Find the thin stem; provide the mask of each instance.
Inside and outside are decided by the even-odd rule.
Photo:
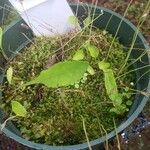
[[[123,74],[116,77],[116,79],[120,78],[128,74],[136,71],[139,70],[149,67],[150,67],[150,65],[147,65],[140,67],[133,70],[131,70]]]
[[[92,20],[94,20],[95,13],[97,6],[98,1],[96,0],[94,10],[93,11]],[[90,30],[89,35],[91,35],[93,24],[93,22],[91,22]],[[92,4],[94,4],[94,1],[92,1]]]
[[[108,145],[107,132],[102,124],[101,124],[99,119],[97,115],[97,117],[99,126],[101,133],[102,133],[101,129],[104,131],[106,139],[106,145],[105,143],[106,147],[105,145],[106,149],[107,150],[109,150]],[[103,134],[102,135],[103,137]]]
[[[114,125],[116,136],[117,140],[117,144],[118,150],[121,150],[120,144],[121,146],[118,134],[116,128],[117,128],[116,125],[114,117],[113,119]]]
[[[4,121],[5,122],[1,124],[1,131],[4,129],[8,121],[12,120],[18,116],[12,116],[8,118]]]
[[[83,116],[81,116],[83,125],[83,128],[86,138],[88,144],[89,150],[92,150],[89,140],[86,129],[85,122],[85,118],[84,120]]]
[[[138,20],[144,19],[141,21],[140,23],[140,20],[137,26],[137,30],[135,31],[131,45],[131,46],[128,53],[124,63],[120,70],[118,74],[120,74],[126,65],[132,51],[132,50],[134,47],[137,37],[139,33],[140,27],[142,26],[146,19],[146,17],[143,19],[143,15],[144,15],[146,11],[147,13],[147,8],[149,11],[150,0],[149,0],[144,10],[143,14],[140,19]]]
[[[111,50],[116,38],[121,26],[124,19],[127,13],[129,8],[133,1],[134,0],[131,0],[127,7],[123,16],[118,26],[117,30],[113,39],[109,48],[108,53],[106,59],[107,59],[109,55]]]

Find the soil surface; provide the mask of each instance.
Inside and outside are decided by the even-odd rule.
[[[109,150],[120,150],[118,149],[125,150],[150,150],[150,126],[147,126],[140,134],[136,134],[133,136],[129,138],[129,142],[126,145],[123,140],[120,139],[120,142],[121,148],[118,148],[116,143],[117,143],[115,139],[113,145],[111,142],[109,145]],[[127,18],[133,23],[136,25],[137,23],[137,21],[141,15],[144,9],[143,9],[148,0],[132,0],[132,5],[126,17]],[[123,15],[124,12],[126,8],[130,1],[131,0],[98,0],[98,5],[103,6],[110,9],[115,11]],[[3,135],[0,134],[0,150],[29,150],[28,148],[21,146],[23,145],[18,144],[12,140],[8,138],[7,138]],[[146,20],[142,28],[142,31],[149,44],[150,44],[150,15],[149,15]],[[150,108],[150,103],[149,101],[143,111],[149,122],[150,120],[150,111],[149,106]],[[91,3],[92,1],[94,2],[97,0],[80,0],[80,2],[86,2]],[[78,0],[67,0],[70,2],[78,2]],[[137,124],[138,121],[136,121],[132,124],[133,127],[136,123]],[[145,12],[145,15],[148,15],[149,13],[150,12]]]

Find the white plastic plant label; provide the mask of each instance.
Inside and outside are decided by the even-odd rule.
[[[38,36],[51,36],[64,34],[73,30],[80,30],[80,26],[78,24],[74,25],[70,24],[68,21],[68,19],[69,17],[74,15],[69,5],[66,0],[9,0],[10,2],[19,13],[21,16],[26,22],[32,30],[35,35]]]
[[[24,12],[22,11],[27,10],[40,4],[47,1],[48,0],[9,0],[14,7],[20,12]]]

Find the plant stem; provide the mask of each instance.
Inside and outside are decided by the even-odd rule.
[[[119,31],[123,21],[127,13],[129,8],[132,3],[133,0],[131,0],[127,7],[121,20],[118,26],[117,30],[113,39],[109,48],[108,53],[106,58],[107,60],[109,55],[115,40]]]
[[[1,131],[4,129],[8,121],[12,120],[18,116],[12,116],[8,118],[4,121],[5,122],[1,124]]]
[[[144,12],[147,12],[147,8],[149,11],[150,0],[149,0],[144,10],[143,14],[140,19],[138,19],[143,21],[140,22],[140,21],[139,22],[137,26],[137,30],[135,32],[133,36],[133,40],[132,41],[131,46],[128,53],[124,63],[119,72],[118,75],[120,74],[126,65],[132,51],[134,47],[137,37],[139,33],[140,28],[143,24],[145,22],[146,16],[143,20],[141,19],[144,17],[142,16],[146,13]]]
[[[117,143],[118,150],[121,150],[119,138],[118,134],[116,130],[117,129],[114,117],[113,119],[114,125],[116,135],[117,141],[118,145]]]
[[[86,129],[85,122],[85,118],[84,120],[83,116],[81,116],[83,125],[83,128],[86,138],[88,144],[89,150],[92,150],[89,140]]]

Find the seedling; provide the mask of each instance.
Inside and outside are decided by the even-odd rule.
[[[11,104],[12,108],[12,112],[16,115],[14,116],[12,116],[5,120],[3,124],[1,124],[1,132],[3,130],[6,125],[7,122],[16,118],[17,117],[25,117],[27,113],[27,112],[24,106],[20,104],[20,103],[16,101],[12,101]]]
[[[103,72],[104,74],[104,78],[105,86],[107,93],[109,97],[112,101],[115,108],[112,108],[111,111],[119,114],[124,112],[126,110],[126,106],[124,105],[122,105],[122,96],[118,91],[117,85],[116,82],[113,71],[110,67],[110,64],[107,62],[102,61],[98,63],[99,67]]]

